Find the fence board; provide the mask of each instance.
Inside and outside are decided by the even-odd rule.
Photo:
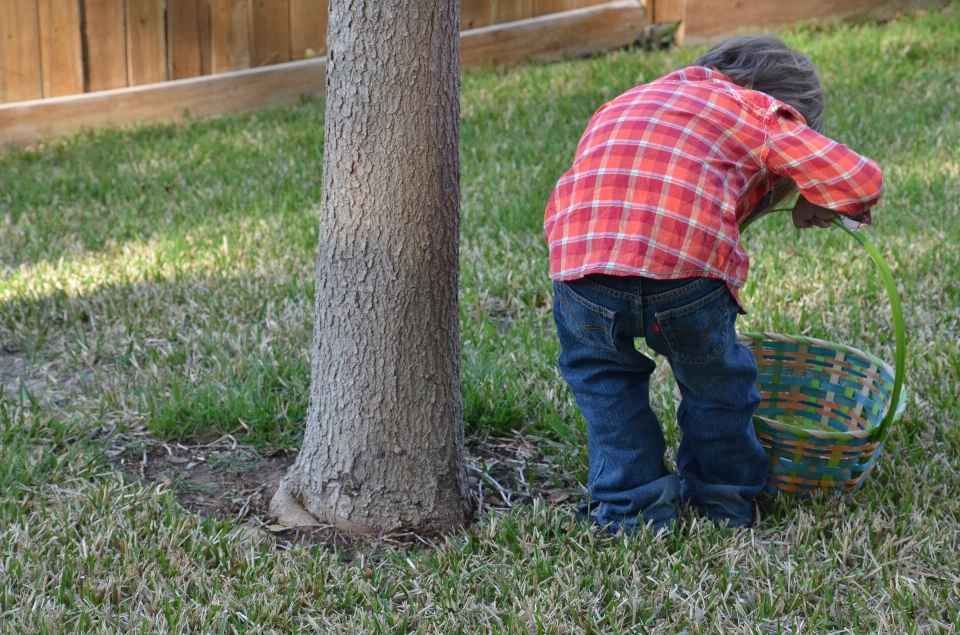
[[[608,4],[611,0],[572,0],[571,5],[571,10],[596,6],[603,4]],[[643,5],[647,12],[648,20],[649,22],[650,10],[650,4],[651,0],[638,0],[641,5]]]
[[[540,59],[556,59],[566,55],[579,56],[628,45],[635,41],[647,23],[646,10],[640,3],[633,0],[622,0],[597,6],[467,31],[461,33],[461,64],[466,66],[488,64],[516,64],[531,58]]]
[[[97,126],[180,120],[186,107],[192,118],[228,112],[249,110],[266,105],[296,102],[304,94],[320,98],[324,95],[326,58],[315,58],[287,64],[123,89],[0,106],[0,146],[11,143],[28,143]]]
[[[167,0],[167,46],[168,78],[173,79],[182,79],[202,75],[201,60],[200,29],[200,19],[202,0]]]
[[[98,91],[124,87],[128,85],[127,80],[126,14],[123,0],[85,0],[84,11],[84,32],[87,51],[86,78],[86,91]]]
[[[667,23],[682,21],[685,0],[655,0],[653,7],[653,22],[658,24]]]
[[[42,81],[40,55],[40,47],[36,0],[0,0],[0,102],[9,102],[40,98],[42,94]]]
[[[328,4],[326,0],[290,0],[290,38],[291,56],[293,60],[305,59],[307,55],[306,50],[311,48],[317,56],[326,54],[326,40],[328,20]]]
[[[250,26],[251,30],[250,45],[251,66],[256,67],[290,61],[290,15],[289,0],[250,0]]]
[[[534,0],[534,17],[571,10],[581,9],[608,3],[611,0]],[[648,8],[648,15],[650,15],[649,0],[640,0],[640,3]]]
[[[163,0],[126,0],[127,18],[127,45],[128,83],[132,86],[165,81],[167,77]]]
[[[50,0],[39,0],[37,8],[40,40],[40,54],[42,71],[43,97],[51,97],[84,93],[84,82],[80,17],[80,9],[78,1]]]
[[[523,19],[583,8],[607,3],[611,0],[461,0],[461,30],[466,30]]]
[[[250,59],[247,0],[210,0],[211,42],[211,70],[213,74],[250,68]]]
[[[534,0],[494,0],[494,13],[493,18],[495,23],[502,23],[526,19],[530,18],[534,16]]]
[[[745,2],[741,0],[685,0],[686,7],[684,17],[685,44],[700,44],[718,40],[741,31],[769,30],[803,21],[833,18],[841,18],[874,13],[889,14],[896,10],[896,5],[905,6],[922,3],[905,2],[891,3],[886,0],[834,0],[830,2],[819,0],[776,0]]]
[[[540,16],[575,9],[573,0],[534,0],[533,5],[533,12],[534,16]]]
[[[198,25],[200,56],[201,75],[208,75],[212,73],[211,47],[211,13],[210,0],[199,0],[198,15]]]
[[[493,23],[493,0],[461,0],[461,21],[460,30],[465,30],[487,26]]]

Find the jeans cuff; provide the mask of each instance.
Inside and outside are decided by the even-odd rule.
[[[753,506],[751,501],[762,488],[731,485],[713,485],[704,483],[693,477],[687,476],[681,481],[680,494],[680,504],[688,505],[704,516],[719,524],[726,521],[729,528],[749,527],[753,521]]]
[[[677,475],[672,473],[629,491],[616,493],[615,502],[594,499],[588,504],[591,516],[595,517],[598,525],[621,528],[628,533],[632,533],[651,523],[657,532],[661,531],[676,520],[676,504],[680,491],[680,481]]]

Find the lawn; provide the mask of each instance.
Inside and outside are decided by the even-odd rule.
[[[796,28],[782,37],[814,58],[828,91],[827,133],[881,163],[888,187],[868,234],[884,255],[898,281],[908,327],[907,411],[862,490],[842,498],[760,498],[761,520],[753,531],[730,531],[688,518],[669,536],[602,536],[572,522],[572,504],[582,496],[587,464],[583,422],[557,370],[542,212],[553,183],[568,165],[587,119],[604,100],[692,61],[700,50],[622,51],[586,60],[464,75],[462,105],[462,176],[461,310],[465,412],[472,475],[485,511],[468,530],[429,544],[401,535],[354,543],[341,535],[298,536],[269,527],[267,484],[288,464],[301,439],[307,397],[324,107],[315,102],[202,121],[89,133],[34,148],[0,152],[0,633],[494,633],[955,633],[960,627],[960,4],[944,10],[885,22]],[[893,335],[885,288],[865,253],[839,230],[796,231],[782,214],[757,222],[744,237],[752,262],[741,329],[806,334],[863,348],[893,362]],[[653,400],[675,447],[673,382],[661,364]]]

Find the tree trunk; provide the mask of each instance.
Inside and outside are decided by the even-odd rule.
[[[330,15],[323,186],[316,290],[314,348],[310,405],[302,450],[271,503],[271,510],[287,525],[329,524],[348,531],[371,533],[404,529],[426,532],[445,532],[465,524],[469,510],[464,464],[458,304],[459,178],[459,5],[457,0],[331,0]]]

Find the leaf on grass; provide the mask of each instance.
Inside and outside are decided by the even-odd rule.
[[[484,496],[484,501],[488,504],[496,506],[502,506],[505,502],[498,496],[490,492],[486,492]]]

